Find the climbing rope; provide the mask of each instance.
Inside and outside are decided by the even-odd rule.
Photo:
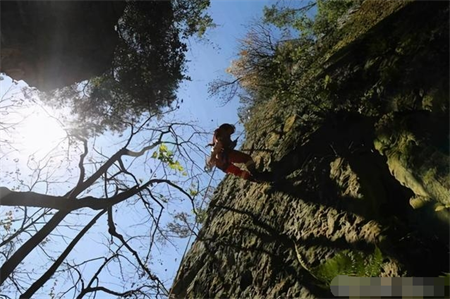
[[[177,271],[175,278],[177,278],[179,274],[181,267],[187,253],[192,237],[197,234],[195,234],[195,230],[198,226],[198,222],[196,221],[194,226],[192,229],[185,247],[182,257],[180,261],[180,266]],[[206,188],[199,208],[201,209],[206,199],[207,193],[211,185],[215,172],[216,168],[214,167],[213,171],[212,171],[210,179],[208,184]],[[172,290],[171,288],[168,298],[170,299],[171,297]],[[194,214],[198,217],[197,211],[194,210]]]
[[[186,255],[193,236],[196,235],[195,230],[196,230],[198,226],[198,222],[196,221],[194,226],[192,229],[185,247],[182,257],[180,261],[180,266],[177,271],[175,278],[177,278],[179,274],[181,267]],[[214,167],[211,174],[210,179],[204,193],[199,209],[202,209],[203,205],[205,202],[207,194],[212,182],[215,173],[216,167]],[[241,137],[244,132],[243,130],[238,136],[236,139],[236,141]],[[172,289],[171,289],[169,293],[169,294],[168,298],[171,299]],[[194,210],[194,214],[195,214],[197,218],[198,214],[196,210]],[[205,168],[205,172],[210,172],[206,169],[206,165]],[[233,125],[235,125],[239,122],[237,122]]]

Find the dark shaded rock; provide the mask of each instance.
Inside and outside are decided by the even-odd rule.
[[[118,41],[118,35],[114,28],[125,7],[125,1],[1,1],[1,58],[0,71],[17,80],[23,80],[29,85],[37,88],[42,91],[46,91],[76,83],[101,74],[111,66],[114,50]]]

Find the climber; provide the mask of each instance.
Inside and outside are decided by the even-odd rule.
[[[229,173],[240,177],[244,179],[256,182],[266,181],[270,180],[269,175],[260,173],[256,171],[255,163],[250,155],[244,153],[234,149],[238,140],[231,141],[231,136],[235,131],[235,126],[230,124],[225,123],[215,130],[214,133],[212,143],[208,144],[208,146],[212,146],[211,155],[207,161],[207,169],[211,169],[215,166],[226,173]],[[245,164],[248,171],[242,169],[233,164],[236,163]]]

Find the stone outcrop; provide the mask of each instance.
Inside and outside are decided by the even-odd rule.
[[[323,120],[312,121],[302,115],[293,104],[274,98],[257,109],[246,126],[247,139],[242,148],[252,154],[260,169],[273,171],[277,179],[274,184],[256,184],[228,176],[218,187],[209,207],[208,216],[196,240],[182,263],[172,288],[171,298],[330,298],[329,277],[336,274],[351,274],[361,276],[438,276],[449,272],[449,203],[450,197],[448,105],[449,79],[448,45],[449,41],[448,2],[377,1],[367,0],[362,5],[359,11],[378,19],[371,23],[356,12],[342,29],[338,45],[325,55],[318,69],[310,72],[318,78],[328,75],[331,82],[338,82],[334,91],[338,99],[374,101],[377,112],[339,110]],[[364,20],[364,29],[356,28],[354,19]]]
[[[1,57],[0,70],[16,80],[23,80],[29,85],[37,88],[42,91],[46,91],[76,83],[101,74],[110,68],[115,48],[118,41],[118,34],[114,28],[122,14],[125,7],[125,1],[1,1],[1,48],[0,53]]]

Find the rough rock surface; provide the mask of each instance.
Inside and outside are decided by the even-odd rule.
[[[227,176],[219,186],[210,204],[206,221],[191,249],[183,261],[170,293],[173,298],[328,298],[333,297],[325,283],[323,268],[326,262],[341,256],[364,256],[364,262],[354,262],[351,267],[363,269],[363,276],[438,276],[449,271],[449,203],[450,197],[448,105],[449,77],[448,47],[449,41],[448,2],[374,1],[363,2],[360,11],[375,13],[376,22],[357,14],[348,23],[353,29],[343,26],[338,45],[325,56],[320,70],[310,72],[319,77],[325,73],[339,85],[335,92],[339,97],[378,101],[381,113],[375,114],[340,111],[319,123],[310,123],[290,104],[274,98],[260,108],[246,125],[247,140],[243,146],[255,159],[259,168],[273,171],[277,179],[274,184],[258,184]],[[365,21],[364,29],[357,28],[354,19]]]
[[[1,1],[1,48],[0,52],[1,56],[0,71],[17,80],[23,80],[29,85],[37,88],[42,91],[46,91],[76,83],[101,74],[111,66],[114,50],[118,40],[118,35],[114,28],[125,7],[125,1]]]

